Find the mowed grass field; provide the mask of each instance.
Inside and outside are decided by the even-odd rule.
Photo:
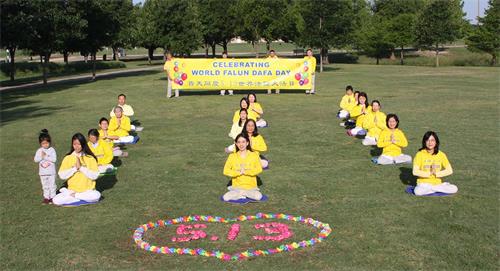
[[[269,148],[270,169],[261,174],[264,184],[260,189],[270,197],[266,203],[237,206],[221,203],[218,198],[226,191],[227,178],[221,174],[227,155],[222,151],[231,141],[228,135],[233,114],[243,93],[221,97],[214,91],[181,92],[181,99],[166,99],[164,74],[152,71],[131,76],[70,85],[60,85],[1,93],[0,158],[1,174],[0,206],[1,210],[0,245],[1,269],[35,270],[104,269],[161,270],[182,269],[307,270],[498,270],[499,240],[499,68],[448,67],[444,68],[359,65],[331,65],[317,77],[318,95],[306,96],[301,92],[282,91],[281,95],[258,95],[270,127],[261,130]],[[327,240],[311,248],[243,261],[227,262],[205,257],[159,255],[136,248],[131,235],[136,227],[149,221],[198,214],[234,217],[242,214],[251,215],[259,212],[278,212],[315,218],[332,226],[333,232]],[[108,115],[119,93],[125,93],[144,129],[138,144],[126,147],[131,156],[122,159],[116,178],[97,181],[104,198],[100,204],[75,208],[61,208],[43,205],[37,164],[32,160],[38,145],[38,131],[44,127],[50,131],[58,156],[58,165],[69,150],[71,135],[96,127],[99,118]],[[378,151],[362,145],[360,140],[347,136],[335,117],[341,97],[347,84],[368,93],[369,100],[380,99],[384,113],[397,113],[409,142],[404,152],[414,156],[426,131],[435,130],[440,137],[442,150],[447,154],[455,173],[446,180],[459,186],[459,193],[451,197],[414,197],[404,192],[407,183],[412,183],[411,165],[391,166],[375,166],[369,159]],[[207,232],[220,234],[220,241],[194,241],[182,245],[234,252],[251,247],[275,247],[276,243],[252,241],[250,236],[259,232],[251,227],[255,222],[243,222],[241,236],[232,242],[225,241],[226,226],[208,224]],[[145,239],[159,245],[170,245],[175,228],[149,231]],[[290,242],[312,237],[318,231],[285,221],[295,233]]]

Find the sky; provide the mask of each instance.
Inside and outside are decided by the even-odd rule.
[[[480,17],[484,16],[484,10],[487,8],[488,4],[488,0],[463,0],[464,3],[463,10],[466,14],[466,19],[470,21],[470,22],[474,24],[478,21],[477,20],[478,2],[479,4],[479,11]],[[144,0],[133,0],[134,5],[135,4],[144,2]]]

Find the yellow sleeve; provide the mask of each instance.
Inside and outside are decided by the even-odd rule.
[[[98,172],[98,166],[97,162],[92,156],[88,155],[84,157],[86,158],[85,161],[86,165],[85,166],[86,168],[93,172]]]
[[[239,110],[238,110],[234,113],[233,118],[233,123],[235,123],[239,122],[240,117]]]
[[[376,124],[375,123],[374,121],[375,115],[371,113],[367,114],[362,124],[362,127],[367,130],[370,129],[374,128]]]
[[[263,137],[261,136],[263,135],[260,135],[256,137],[252,137],[251,144],[252,142],[251,147],[253,151],[262,152],[268,151],[267,150],[267,146]]]
[[[442,154],[441,161],[441,165],[444,170],[440,170],[439,172],[436,172],[436,177],[441,178],[441,177],[445,177],[451,175],[453,172],[453,170],[449,161],[447,157],[444,153],[440,151],[441,156]]]
[[[105,164],[110,164],[113,159],[113,151],[111,145],[108,144],[102,140],[100,140],[99,145],[103,148],[103,152],[104,156],[101,159],[104,165]]]
[[[255,176],[262,172],[263,171],[259,156],[257,153],[253,152],[252,155],[252,160],[250,164],[251,168],[245,170],[245,175],[250,176]]]
[[[348,96],[346,95],[344,95],[341,100],[340,104],[340,108],[346,110],[347,110],[348,106]]]
[[[395,139],[396,143],[395,144],[401,147],[406,147],[408,146],[408,142],[404,134],[400,129],[399,132],[395,133]]]
[[[382,130],[386,129],[387,128],[386,125],[386,117],[385,113],[380,112],[379,116],[377,116],[377,123],[375,123],[376,126]]]
[[[63,160],[59,169],[59,172],[70,169],[75,166],[76,160],[72,159],[71,155],[66,155]]]
[[[263,110],[261,105],[258,103],[253,103],[250,107],[250,108],[256,110],[252,112],[254,112],[258,115],[263,114]],[[256,111],[258,112],[255,112]]]
[[[311,64],[312,62],[311,67],[311,74],[314,74],[316,70],[316,59],[314,56],[310,58]]]
[[[241,175],[239,170],[234,169],[233,166],[235,158],[235,155],[237,155],[237,153],[231,153],[228,157],[224,166],[223,173],[226,176],[233,177],[231,178],[237,177]]]
[[[116,117],[112,117],[110,121],[109,122],[108,131],[110,132],[114,132],[118,129],[118,125]]]
[[[351,111],[350,110],[350,115],[351,117],[355,117],[360,116],[362,111],[362,107],[360,105],[356,105],[356,107],[355,105]]]
[[[122,116],[122,118],[120,128],[127,131],[128,133],[131,129],[131,127],[130,118],[129,118],[126,116]]]
[[[414,160],[413,161],[413,169],[412,171],[413,175],[418,177],[425,178],[429,178],[431,177],[430,172],[428,172],[421,170],[423,168],[423,164],[421,152],[419,150],[415,156]]]

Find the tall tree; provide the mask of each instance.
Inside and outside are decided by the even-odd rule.
[[[489,0],[489,8],[485,12],[485,16],[479,19],[479,25],[475,27],[472,34],[466,39],[467,48],[472,51],[476,51],[488,53],[492,56],[491,65],[496,65],[497,61],[497,57],[500,51],[500,0]]]
[[[419,46],[425,48],[432,48],[435,52],[435,66],[439,68],[439,53],[440,45],[450,42],[452,42],[461,37],[463,29],[465,23],[464,16],[462,9],[463,3],[459,0],[431,0],[424,8],[417,18],[416,29],[416,41]]]
[[[155,49],[162,47],[162,34],[159,22],[163,20],[162,14],[160,8],[160,0],[146,0],[143,4],[143,6],[136,10],[137,14],[137,19],[134,24],[132,32],[133,37],[136,44],[145,48],[148,50],[148,59],[150,65]]]
[[[29,39],[29,30],[31,25],[32,15],[29,11],[29,0],[12,0],[10,1],[2,1],[0,8],[0,32],[1,37],[0,42],[2,48],[9,50],[10,62],[10,79],[12,82],[15,78],[15,54],[17,49],[26,47]]]
[[[376,58],[376,64],[378,65],[381,58],[386,56],[391,52],[394,47],[393,43],[390,42],[388,32],[388,21],[384,19],[377,15],[373,15],[368,22],[363,25],[358,36],[360,46],[366,55]]]
[[[86,37],[83,31],[87,25],[87,21],[82,18],[82,6],[80,1],[63,0],[58,2],[61,10],[60,15],[56,20],[57,51],[62,52],[64,61],[67,65],[69,53],[78,52],[80,49],[80,41]]]
[[[115,25],[113,26],[114,32],[112,32],[112,41],[110,45],[113,51],[113,60],[119,59],[119,53],[118,51],[120,47],[124,47],[132,44],[133,40],[132,29],[134,25],[136,19],[134,7],[132,0],[115,0],[113,1],[109,1],[109,7],[112,11],[113,19]]]
[[[328,63],[328,48],[341,48],[348,44],[352,36],[353,28],[353,2],[346,0],[330,1],[332,0],[296,0],[296,7],[300,10],[301,18],[298,23],[299,27],[299,35],[296,42],[300,45],[315,48],[320,48],[320,72],[323,72],[323,63]]]

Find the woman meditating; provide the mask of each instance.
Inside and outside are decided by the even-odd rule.
[[[120,106],[114,107],[115,116],[110,119],[108,130],[108,134],[111,136],[118,136],[119,138],[113,142],[116,143],[130,143],[134,141],[134,137],[129,135],[129,132],[131,129],[130,119],[123,114],[123,110]]]

